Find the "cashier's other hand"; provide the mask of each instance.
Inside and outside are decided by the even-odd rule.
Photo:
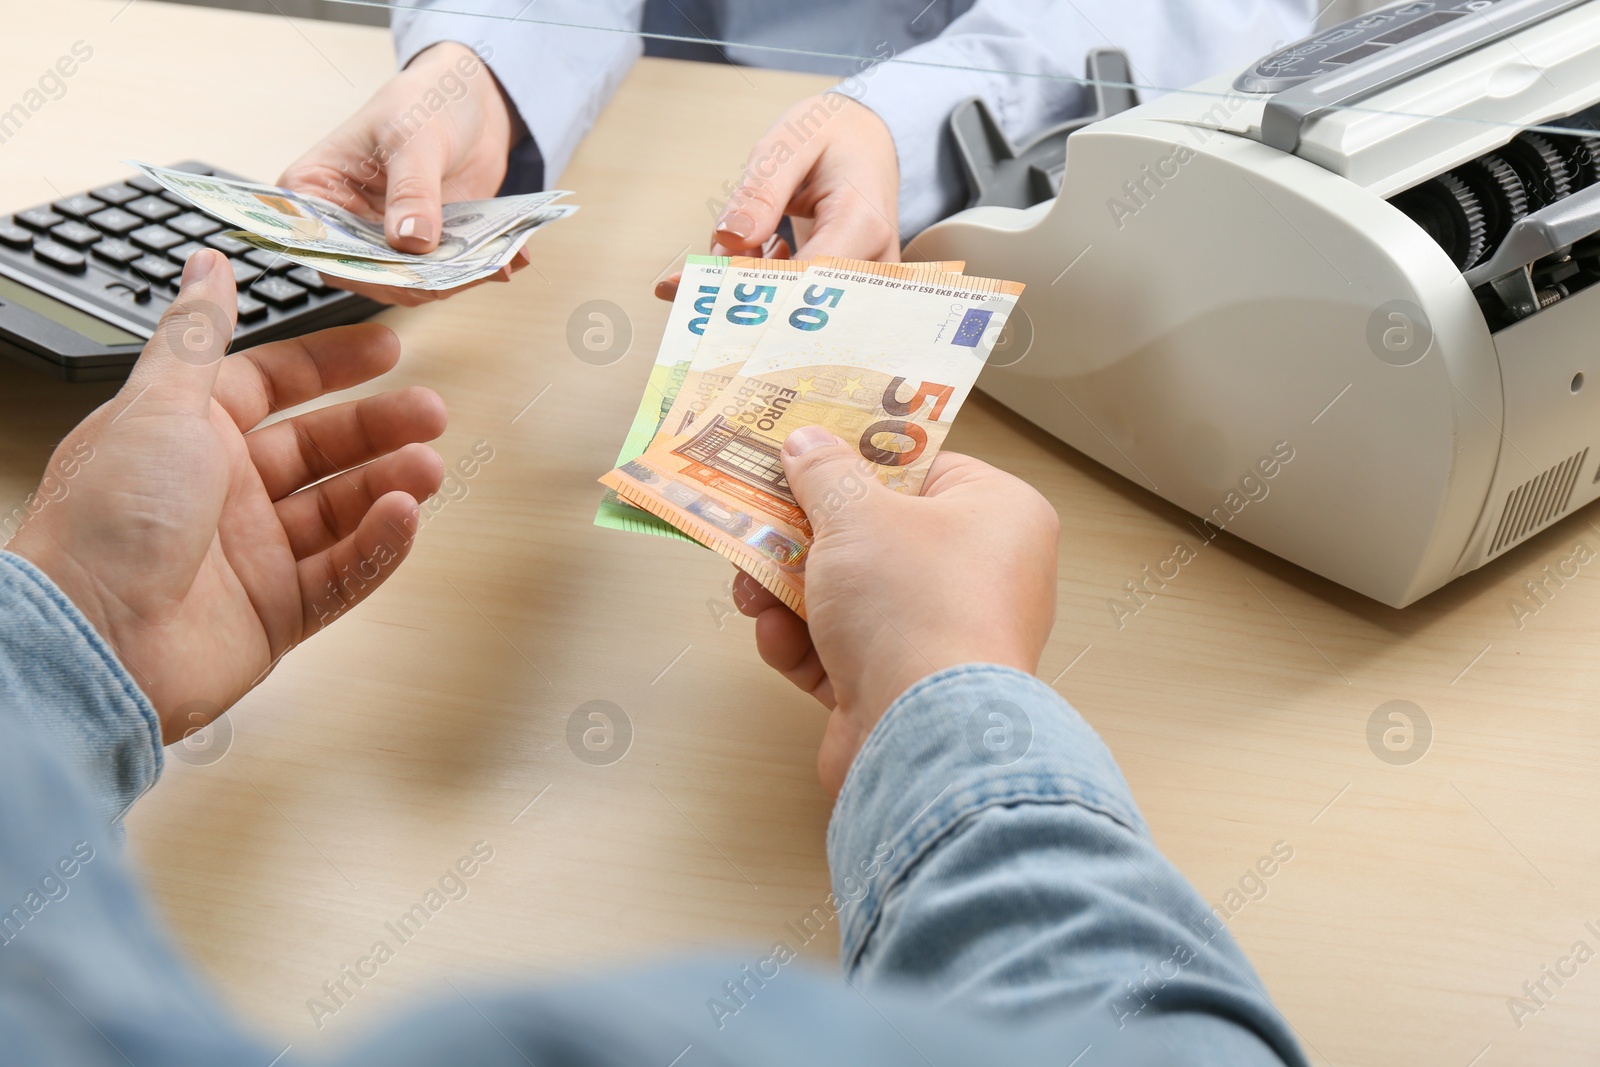
[[[351,117],[288,167],[279,179],[280,185],[333,202],[374,222],[382,220],[389,243],[400,252],[425,253],[436,249],[441,232],[442,203],[494,197],[504,179],[517,118],[490,69],[472,50],[457,42],[441,42],[419,54]],[[410,306],[446,297],[481,283],[432,292],[330,278],[329,283],[387,303]],[[504,280],[529,261],[519,252],[512,264],[488,280]]]
[[[157,709],[167,744],[200,727],[239,699],[289,650],[375,590],[408,554],[421,501],[439,489],[443,462],[425,442],[442,434],[447,417],[442,400],[430,390],[413,388],[321,408],[268,426],[259,426],[270,414],[373,379],[396,365],[400,347],[391,331],[374,323],[340,327],[226,356],[235,314],[234,282],[225,257],[207,249],[189,257],[180,291],[121,390],[68,434],[51,459],[46,485],[53,487],[6,547],[43,571],[101,634]]]
[[[946,668],[969,663],[1000,664],[1033,673],[1055,618],[1058,520],[1054,508],[1034,489],[1015,477],[974,458],[948,452],[936,457],[920,498],[896,493],[873,477],[860,455],[822,427],[805,427],[789,435],[781,455],[788,483],[812,524],[815,537],[805,567],[808,622],[803,621],[745,573],[735,582],[735,600],[743,614],[754,617],[758,650],[764,661],[831,710],[817,762],[822,785],[836,796],[857,753],[886,709],[915,682]]]
[[[776,234],[784,215],[794,218],[798,247],[792,252],[796,258],[831,256],[890,262],[899,261],[901,246],[898,227],[898,158],[892,133],[876,112],[841,93],[826,93],[804,99],[790,108],[751,149],[739,188],[731,195],[714,226],[712,254],[787,257]],[[676,295],[677,274],[657,285],[656,296],[670,300]]]

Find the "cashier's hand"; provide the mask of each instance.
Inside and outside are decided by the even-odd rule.
[[[227,259],[207,249],[190,256],[179,293],[120,392],[65,437],[49,467],[63,485],[25,523],[7,547],[42,570],[105,638],[160,714],[167,744],[200,727],[247,692],[289,650],[375,590],[408,555],[421,501],[440,488],[443,462],[425,442],[443,433],[444,404],[434,392],[417,387],[326,407],[268,426],[258,425],[272,413],[369,380],[396,365],[399,344],[387,328],[371,324],[341,327],[223,357],[231,338],[236,298]]]
[[[712,254],[786,258],[789,250],[775,234],[785,214],[794,218],[798,246],[795,257],[832,256],[890,262],[899,261],[901,245],[898,228],[898,160],[894,140],[886,124],[869,108],[840,93],[826,93],[804,99],[789,109],[751,149],[741,183],[728,201],[714,227]],[[655,295],[668,301],[675,297],[679,274],[658,284]]]
[[[1033,673],[1055,617],[1058,519],[1052,507],[1037,491],[1013,476],[971,457],[945,452],[934,461],[920,498],[894,493],[869,474],[860,455],[823,428],[807,426],[789,435],[781,456],[788,482],[813,526],[815,538],[806,563],[806,623],[745,573],[735,582],[735,600],[744,615],[755,617],[757,647],[764,661],[831,710],[818,759],[819,778],[836,796],[859,749],[890,704],[915,682],[945,668],[968,663],[994,663]]]
[[[435,250],[441,232],[441,203],[494,197],[504,179],[516,118],[491,70],[468,47],[455,42],[442,42],[417,55],[406,69],[387,82],[360,110],[287,168],[278,184],[328,200],[373,221],[382,221],[390,244],[402,252],[423,253]],[[409,306],[446,297],[488,280],[504,281],[529,261],[520,251],[510,265],[494,276],[450,290],[423,291],[328,278],[329,283],[389,303]]]

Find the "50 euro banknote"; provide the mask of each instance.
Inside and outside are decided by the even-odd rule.
[[[786,436],[799,426],[823,425],[858,452],[866,472],[894,491],[918,494],[935,456],[1023,290],[1020,283],[948,274],[941,264],[888,264],[818,258],[770,313],[771,323],[743,365],[683,434],[661,433],[644,453],[600,479],[625,501],[650,511],[737,564],[804,618],[804,568],[813,530],[784,475],[780,453]]]
[[[773,307],[787,300],[789,289],[810,265],[808,261],[730,257],[685,372],[679,392],[657,431],[671,436],[687,432],[698,415],[742,367],[763,334]]]

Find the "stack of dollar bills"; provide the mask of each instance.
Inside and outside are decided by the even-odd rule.
[[[201,210],[241,228],[227,235],[328,276],[387,286],[429,290],[450,289],[493,275],[508,264],[535,230],[576,212],[577,207],[553,202],[570,194],[564,190],[445,204],[440,243],[435,251],[421,255],[398,252],[389,246],[381,226],[327,201],[283,188],[190,173],[129,160],[142,173]]]

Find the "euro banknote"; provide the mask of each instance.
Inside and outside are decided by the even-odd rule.
[[[803,425],[823,425],[859,452],[864,470],[894,491],[919,493],[930,466],[1023,289],[1019,283],[949,274],[942,264],[888,264],[822,259],[813,261],[769,312],[770,324],[745,361],[680,434],[669,419],[646,451],[600,479],[625,501],[652,512],[737,564],[804,617],[804,563],[812,533],[810,523],[785,480],[780,449],[789,432]]]
[[[694,350],[676,399],[663,421],[663,428],[672,435],[686,432],[707,402],[717,394],[750,355],[766,326],[772,308],[787,298],[789,287],[810,264],[806,261],[730,257],[702,334]]]
[[[619,467],[643,453],[661,428],[680,391],[691,362],[707,328],[729,258],[692,255],[687,257],[676,297],[649,378],[616,462]],[[622,500],[613,489],[607,489],[596,514],[595,524],[602,527],[693,540],[667,522]]]

